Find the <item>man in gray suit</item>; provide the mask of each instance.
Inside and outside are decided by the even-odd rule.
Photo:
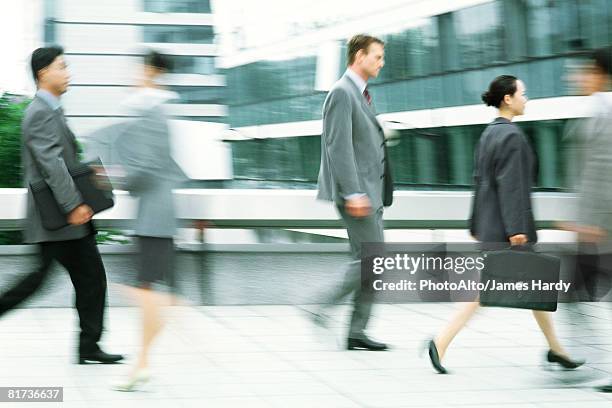
[[[123,358],[119,355],[113,355],[103,352],[98,345],[102,333],[107,284],[104,267],[95,242],[95,231],[90,221],[93,214],[92,209],[85,204],[71,177],[68,169],[78,163],[76,138],[68,127],[60,103],[60,96],[66,92],[69,82],[69,75],[60,46],[35,49],[31,58],[31,67],[38,90],[35,97],[26,110],[22,125],[22,159],[26,185],[43,180],[49,185],[57,202],[64,211],[70,225],[56,231],[49,231],[43,227],[40,213],[33,198],[32,191],[28,190],[27,218],[25,226],[25,242],[40,245],[40,266],[36,271],[23,278],[0,297],[0,316],[14,308],[36,292],[48,275],[53,261],[57,261],[67,269],[75,290],[75,301],[81,328],[77,360],[81,364],[92,362],[105,363],[115,363]]]
[[[386,350],[387,345],[372,340],[366,336],[365,331],[371,312],[373,294],[370,285],[361,286],[361,246],[363,242],[384,242],[383,217],[383,207],[392,204],[393,187],[388,164],[384,133],[376,117],[372,99],[367,87],[368,78],[377,77],[384,64],[384,43],[375,37],[364,35],[355,35],[348,43],[347,55],[348,67],[345,73],[334,85],[327,96],[323,108],[323,131],[321,139],[321,164],[318,181],[318,199],[333,201],[347,229],[353,261],[348,265],[343,286],[329,297],[330,303],[335,303],[354,292],[354,306],[347,343],[347,349]],[[320,323],[325,324],[325,313],[316,313],[314,319]]]

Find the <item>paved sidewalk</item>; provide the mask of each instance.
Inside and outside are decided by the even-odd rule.
[[[123,393],[109,390],[108,383],[127,372],[128,365],[81,366],[73,364],[77,320],[73,309],[55,308],[20,309],[0,320],[0,386],[64,386],[64,403],[0,403],[0,407],[137,407],[334,407],[491,407],[612,408],[612,394],[597,393],[592,387],[612,379],[612,309],[608,302],[562,306],[555,318],[560,336],[572,355],[586,357],[589,363],[575,372],[543,370],[542,366],[545,343],[530,312],[498,309],[482,310],[468,328],[460,334],[444,362],[453,373],[445,376],[435,374],[426,358],[417,356],[424,340],[444,325],[457,306],[450,304],[376,305],[371,330],[372,335],[393,345],[390,352],[345,351],[339,348],[348,310],[345,306],[335,308],[333,331],[321,333],[307,321],[301,306],[275,306],[172,307],[167,310],[169,325],[156,345],[152,359],[154,379],[143,392]],[[104,349],[133,356],[139,345],[139,309],[114,307],[108,310],[108,331],[104,337]]]

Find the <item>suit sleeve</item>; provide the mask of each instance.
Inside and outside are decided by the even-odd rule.
[[[154,182],[156,176],[161,177],[159,169],[159,150],[155,148],[155,140],[160,130],[152,126],[154,121],[149,117],[142,117],[129,124],[126,129],[117,141],[117,151],[118,157],[126,172],[124,188],[127,190],[135,193],[147,190]]]
[[[170,155],[169,127],[164,115],[161,111],[155,109],[146,115],[136,120],[119,139],[118,149],[118,156],[126,170],[125,188],[130,191],[135,192],[143,191],[156,184],[159,179],[166,179],[177,183],[186,180],[186,176]]]
[[[359,181],[355,159],[352,132],[352,119],[351,102],[349,96],[344,90],[337,88],[330,92],[323,114],[323,124],[325,136],[325,146],[327,150],[329,159],[329,163],[332,173],[333,180],[337,185],[339,189],[339,196],[346,197],[352,194],[363,192]]]
[[[610,175],[612,171],[612,146],[610,142],[612,135],[611,126],[612,122],[611,118],[600,118],[591,131],[595,134],[590,137],[591,145],[586,152],[581,180],[578,187],[579,207],[578,221],[584,225],[598,226],[609,230],[612,223],[612,179]]]
[[[479,166],[479,151],[480,143],[478,143],[475,150],[474,155],[474,166],[473,174],[474,194],[472,198],[471,204],[470,217],[468,221],[469,229],[471,235],[475,237],[477,232],[476,217],[476,206],[478,198],[480,185]]]
[[[528,147],[520,134],[512,133],[500,147],[495,164],[495,177],[501,214],[507,237],[519,234],[527,234],[529,229],[530,189],[528,162]]]
[[[35,113],[24,130],[25,138],[25,143],[29,150],[38,169],[46,182],[52,191],[56,200],[66,215],[83,203],[82,196],[76,187],[63,158],[63,149],[60,139],[60,135],[52,131],[53,127],[53,116],[44,111],[40,111]]]

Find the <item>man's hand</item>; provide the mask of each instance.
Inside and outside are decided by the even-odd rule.
[[[593,243],[599,243],[607,239],[608,234],[606,230],[602,228],[597,226],[587,225],[582,225],[575,223],[558,223],[557,226],[562,229],[576,233],[578,242]]]
[[[509,237],[510,245],[513,246],[518,246],[526,244],[528,241],[527,235],[523,234],[518,234],[513,236]]]
[[[594,244],[603,242],[607,237],[607,232],[603,228],[596,226],[582,225],[577,228],[578,238],[578,242],[592,243]]]
[[[369,198],[365,195],[345,200],[345,207],[346,211],[349,215],[353,217],[360,218],[370,215],[371,209],[371,204]]]
[[[86,204],[82,204],[71,211],[68,215],[68,220],[69,224],[76,226],[85,224],[90,221],[93,215],[92,209]]]

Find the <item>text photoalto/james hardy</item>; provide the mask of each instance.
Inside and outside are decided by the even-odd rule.
[[[403,291],[426,290],[432,290],[459,291],[464,290],[468,291],[473,290],[485,291],[489,290],[496,291],[525,291],[529,290],[538,291],[549,291],[553,290],[568,293],[572,283],[561,280],[557,282],[548,282],[540,280],[523,281],[515,282],[502,282],[491,279],[483,282],[479,282],[468,280],[463,280],[456,282],[443,281],[443,282],[423,279],[416,282],[403,279],[395,282],[385,282],[381,280],[375,280],[373,283],[373,289],[377,291]]]

